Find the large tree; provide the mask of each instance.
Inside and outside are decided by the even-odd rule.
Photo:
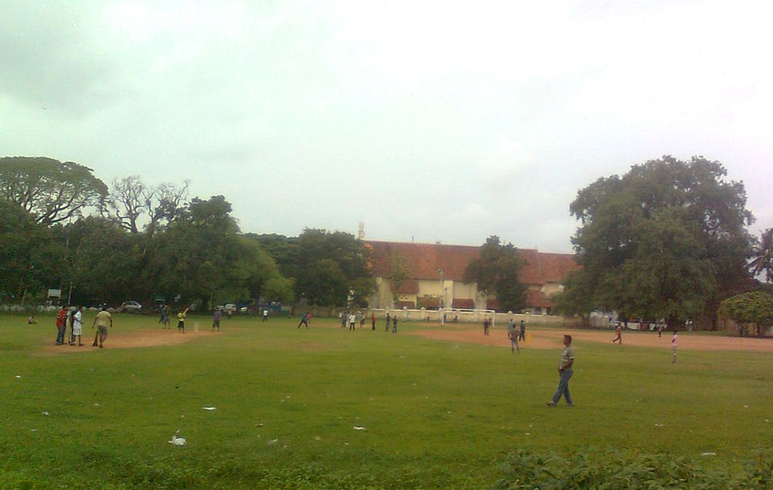
[[[137,176],[129,176],[121,179],[116,179],[112,182],[110,194],[102,208],[103,215],[113,218],[123,227],[135,235],[144,228],[149,239],[158,227],[172,220],[183,208],[187,197],[189,181],[185,181],[181,186],[171,183],[163,183],[156,186],[148,186]]]
[[[685,162],[667,156],[632,167],[624,177],[601,178],[579,192],[569,211],[582,223],[572,240],[581,269],[568,282],[559,304],[566,313],[586,313],[594,309],[617,310],[625,317],[666,318],[672,323],[689,319],[705,319],[713,324],[720,301],[748,286],[747,258],[750,252],[751,238],[744,227],[752,223],[754,217],[746,208],[746,194],[742,183],[725,180],[727,170],[719,163],[699,156]]]
[[[293,244],[297,248],[296,263],[293,268],[295,275],[295,298],[305,298],[308,303],[327,306],[344,306],[350,298],[356,305],[365,306],[368,298],[376,287],[369,269],[369,250],[362,241],[356,239],[353,235],[341,232],[329,232],[319,229],[306,229]]]
[[[61,284],[62,271],[66,268],[63,258],[64,252],[61,245],[53,235],[52,230],[37,223],[32,215],[16,203],[0,198],[0,300],[4,299],[16,303],[29,296],[40,296],[46,288],[58,288]]]
[[[93,175],[93,170],[85,166],[72,162],[64,162],[44,157],[2,157],[0,161],[0,196],[14,202],[33,215],[38,223],[45,225],[55,224],[80,215],[83,209],[91,206],[99,207],[108,194],[107,187],[102,181]]]
[[[138,249],[138,238],[131,235],[113,220],[97,216],[88,216],[66,226],[64,230],[67,240],[67,247],[71,273],[69,278],[73,286],[73,302],[80,304],[99,304],[104,303],[116,305],[125,300],[141,300],[147,297],[149,293],[148,284],[142,280],[142,269]]]
[[[525,287],[519,282],[519,273],[524,264],[520,257],[516,248],[510,243],[502,244],[498,236],[490,236],[481,248],[480,256],[469,263],[464,273],[464,281],[468,283],[477,283],[478,289],[485,294],[495,294],[500,308],[506,310],[516,312],[520,311],[526,307]]]

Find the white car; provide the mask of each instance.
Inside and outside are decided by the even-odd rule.
[[[223,310],[226,312],[230,312],[229,311],[233,313],[237,311],[237,308],[235,304],[226,304],[223,306]]]
[[[121,312],[136,313],[141,313],[143,307],[138,302],[134,301],[127,301],[121,304]]]

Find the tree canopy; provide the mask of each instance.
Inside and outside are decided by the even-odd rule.
[[[744,228],[754,220],[747,208],[744,184],[725,180],[726,171],[720,163],[698,156],[686,162],[667,156],[634,167],[622,177],[601,178],[579,192],[569,209],[581,224],[572,240],[581,269],[569,279],[559,300],[560,309],[568,313],[586,313],[595,309],[616,310],[625,318],[667,319],[672,323],[686,319],[713,318],[720,300],[746,287],[749,279],[746,262],[750,253],[751,237]]]
[[[91,206],[98,207],[108,195],[107,186],[99,179],[92,174],[93,170],[85,166],[72,162],[64,162],[44,157],[2,157],[0,161],[0,196],[17,204],[34,216],[37,222],[46,225],[58,223],[80,214],[84,208]]]
[[[773,295],[762,291],[753,291],[728,298],[722,302],[719,309],[719,313],[726,316],[736,322],[739,326],[739,335],[743,336],[746,327],[751,324],[756,324],[757,336],[761,336],[763,325],[769,325],[773,324]]]
[[[501,244],[498,236],[490,236],[481,248],[480,257],[470,261],[465,271],[464,281],[468,283],[476,282],[480,291],[488,295],[495,293],[500,309],[516,312],[523,310],[526,306],[525,287],[519,282],[519,273],[524,264],[520,257],[516,248],[511,243]]]

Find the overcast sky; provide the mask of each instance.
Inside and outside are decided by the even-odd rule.
[[[147,184],[191,180],[191,197],[226,196],[243,232],[299,235],[305,226],[356,233],[362,220],[367,239],[479,245],[493,233],[519,247],[551,252],[572,252],[570,240],[578,224],[568,213],[577,191],[601,177],[624,174],[634,165],[669,154],[684,160],[698,154],[725,164],[729,180],[745,182],[749,208],[757,219],[752,234],[773,226],[773,81],[771,3],[763,1],[510,1],[494,2],[350,1],[76,1],[0,0],[0,156],[44,156],[87,165],[108,185],[113,179],[138,174]]]

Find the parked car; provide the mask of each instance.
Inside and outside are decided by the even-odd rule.
[[[232,313],[236,312],[237,310],[237,308],[235,304],[232,304],[228,303],[230,304],[225,304],[223,307],[223,309],[226,313],[230,311]]]
[[[141,304],[136,301],[127,301],[121,304],[121,312],[136,313],[141,313],[142,309]]]

